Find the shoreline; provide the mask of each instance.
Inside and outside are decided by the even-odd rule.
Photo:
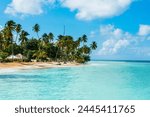
[[[75,67],[80,65],[82,65],[77,63],[71,62],[67,62],[69,63],[65,64],[61,62],[61,65],[58,64],[58,62],[14,62],[10,63],[0,63],[0,69],[14,69],[12,68],[17,69],[35,69],[50,68],[55,68],[70,67]]]

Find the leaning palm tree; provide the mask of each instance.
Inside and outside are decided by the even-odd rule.
[[[93,50],[96,50],[97,46],[97,44],[94,40],[91,45],[90,44],[90,48]]]
[[[17,34],[15,42],[17,42],[18,37],[20,32],[21,32],[22,28],[23,27],[19,24],[17,24],[15,28],[15,30]]]
[[[13,31],[15,30],[16,24],[13,20],[9,20],[11,21],[6,22],[5,27],[5,31],[7,31],[7,36],[9,41],[10,40],[11,41],[12,49],[12,55],[14,55],[13,41]],[[13,62],[13,58],[12,56],[12,60]]]
[[[21,46],[22,46],[25,51],[26,49],[26,43],[28,40],[27,35],[28,37],[29,33],[23,30],[22,30],[20,34],[20,36],[19,40],[21,44]]]
[[[40,31],[40,27],[39,24],[35,24],[33,27],[33,31],[37,34],[38,39],[40,39],[39,36],[38,32]]]
[[[19,40],[21,43],[21,45],[23,45],[27,42],[28,38],[26,37],[30,34],[29,33],[23,30],[22,30],[20,34],[20,36]]]

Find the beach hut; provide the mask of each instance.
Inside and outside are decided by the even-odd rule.
[[[26,60],[27,58],[21,54],[16,54],[18,55],[11,55],[6,58],[6,59],[11,60]]]
[[[12,60],[12,59],[16,60],[19,58],[14,55],[11,55],[9,56],[5,59]]]
[[[26,57],[21,54],[17,54],[16,56],[18,59],[19,60],[24,60],[28,58]]]

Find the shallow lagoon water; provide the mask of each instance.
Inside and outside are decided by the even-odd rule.
[[[150,99],[150,63],[138,62],[124,62],[92,61],[85,65],[75,67],[55,68],[40,69],[18,70],[0,70],[0,99],[3,100],[61,100],[143,100]]]

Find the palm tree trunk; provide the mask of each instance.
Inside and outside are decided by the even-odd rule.
[[[57,62],[58,50],[57,50],[55,58],[56,62]]]
[[[15,44],[17,42],[18,36],[19,35],[18,32],[15,40]]]
[[[40,39],[38,33],[37,34],[38,39]]]
[[[13,54],[14,56],[14,51],[13,42],[13,38],[12,40],[12,61],[14,61]]]

